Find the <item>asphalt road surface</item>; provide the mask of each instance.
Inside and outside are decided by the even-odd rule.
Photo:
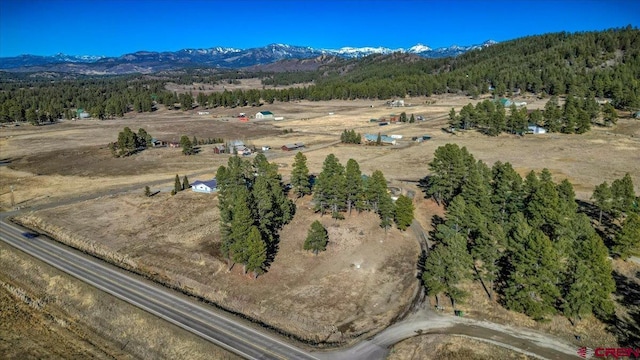
[[[172,291],[139,278],[96,259],[42,237],[24,237],[25,230],[4,220],[0,222],[0,238],[11,245],[81,280],[143,309],[202,337],[230,351],[248,359],[317,359],[313,355],[253,328],[242,324],[235,319],[224,316],[214,311],[208,306],[187,300]]]

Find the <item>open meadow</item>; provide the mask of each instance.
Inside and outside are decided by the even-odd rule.
[[[1,128],[0,210],[20,207],[25,211],[16,219],[61,241],[84,250],[256,320],[308,343],[339,344],[386,327],[409,306],[421,286],[415,277],[420,247],[413,232],[393,229],[386,233],[378,227],[377,215],[369,213],[347,215],[345,220],[336,221],[312,212],[309,196],[296,201],[296,218],[281,231],[280,249],[268,272],[254,280],[242,273],[241,265],[230,269],[220,254],[219,214],[216,195],[186,191],[170,196],[175,175],[188,175],[190,182],[212,179],[218,167],[227,163],[229,155],[213,153],[213,145],[200,145],[198,154],[184,157],[179,148],[151,148],[126,158],[114,158],[107,146],[126,125],[134,131],[141,127],[157,139],[177,142],[181,135],[203,139],[241,140],[256,147],[271,146],[266,159],[277,164],[285,182],[289,180],[295,152],[281,151],[282,144],[303,143],[310,173],[320,173],[325,156],[334,153],[344,166],[348,158],[356,159],[365,175],[381,169],[391,186],[405,194],[415,194],[416,218],[425,230],[430,230],[430,217],[443,211],[422,195],[417,183],[429,173],[428,165],[438,147],[451,142],[467,147],[470,153],[491,166],[495,161],[510,162],[521,175],[548,167],[557,183],[566,177],[574,186],[577,198],[588,201],[595,186],[631,174],[636,193],[640,193],[640,121],[622,117],[614,127],[594,128],[584,135],[541,134],[485,136],[475,131],[446,133],[449,110],[478,100],[449,95],[405,100],[408,106],[392,109],[379,100],[275,103],[252,108],[169,111],[163,109],[150,114],[127,114],[123,119],[66,121],[41,127],[23,126]],[[346,129],[373,134],[402,135],[397,145],[382,147],[340,144],[340,133]],[[317,256],[301,250],[308,227],[315,220],[320,220],[330,232],[328,249]],[[414,123],[379,125],[368,120],[404,113],[425,118]],[[285,118],[281,121],[252,120],[243,124],[236,117],[241,111],[251,115],[265,109]],[[546,99],[525,98],[530,109],[543,108]],[[156,195],[147,198],[142,192],[147,184]],[[431,140],[416,142],[411,137],[431,136]]]

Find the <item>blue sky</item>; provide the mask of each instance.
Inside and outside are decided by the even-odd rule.
[[[273,43],[329,48],[375,46],[394,48],[407,48],[419,43],[435,48],[444,46],[477,44],[489,39],[500,41],[550,32],[600,30],[629,25],[640,27],[640,0],[617,0],[599,1],[591,0],[483,1],[461,0],[360,0],[235,0],[219,1],[187,0],[183,1],[153,0],[0,0],[0,57],[24,54],[52,55],[60,52],[72,55],[96,55],[115,56],[140,50],[157,51],[173,51],[185,48],[207,48],[217,46],[240,48],[258,47]]]

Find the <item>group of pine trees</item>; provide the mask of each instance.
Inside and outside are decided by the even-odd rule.
[[[386,230],[395,222],[398,228],[404,230],[413,222],[413,202],[401,194],[395,205],[388,190],[387,183],[382,172],[378,170],[374,171],[371,177],[363,176],[358,163],[353,158],[347,161],[346,167],[341,164],[334,154],[329,154],[325,159],[322,170],[315,179],[312,187],[304,153],[299,152],[295,158],[292,173],[291,184],[294,192],[299,197],[313,192],[313,200],[315,204],[315,209],[323,215],[328,212],[334,219],[344,219],[344,212],[351,214],[354,209],[359,212],[366,211],[372,211],[378,214],[381,221],[380,226]]]
[[[501,102],[497,101],[486,100],[477,103],[475,107],[471,104],[465,105],[458,114],[453,107],[449,114],[449,126],[454,129],[477,129],[490,136],[495,136],[503,132],[514,134],[522,134],[528,131],[528,125],[535,125],[545,127],[548,132],[560,132],[568,134],[573,133],[581,134],[590,130],[592,124],[608,125],[615,124],[617,119],[617,112],[609,102],[601,106],[591,97],[581,98],[571,95],[566,97],[565,104],[561,107],[556,96],[552,96],[545,106],[544,111],[536,110],[530,112],[524,107],[517,108],[513,103],[509,108],[508,114]]]
[[[499,294],[499,302],[509,309],[524,313],[538,320],[559,312],[575,322],[591,313],[604,318],[613,312],[611,294],[615,289],[607,249],[585,214],[578,212],[572,185],[566,179],[559,184],[554,183],[550,172],[545,169],[538,174],[531,172],[523,180],[509,163],[496,162],[492,168],[474,158],[466,149],[453,144],[448,144],[437,149],[433,160],[429,165],[432,174],[426,180],[426,194],[446,206],[446,217],[434,230],[435,246],[429,251],[425,260],[422,278],[428,293],[437,297],[445,293],[455,303],[466,296],[459,284],[466,279],[476,279],[482,284],[490,299],[495,299],[494,291]]]
[[[355,130],[346,130],[346,129],[342,132],[341,137],[341,143],[352,144],[360,144],[361,142],[361,135],[360,133],[356,133]]]
[[[610,186],[606,181],[596,187],[591,198],[599,209],[598,222],[603,225],[603,214],[606,214],[609,219],[608,223],[618,222],[620,225],[618,231],[615,230],[612,241],[612,252],[624,259],[632,255],[640,255],[640,201],[635,193],[633,183],[629,172],[623,178],[614,180]]]
[[[152,145],[152,136],[146,132],[146,130],[142,128],[139,129],[137,134],[132,131],[129,127],[126,127],[119,133],[117,142],[110,143],[109,147],[112,153],[116,157],[121,157],[128,156],[144,149]]]
[[[76,116],[76,109],[84,109],[93,117],[99,119],[122,117],[125,113],[133,111],[142,112],[154,111],[156,99],[164,93],[164,82],[128,75],[116,77],[100,77],[63,80],[39,79],[28,78],[12,81],[0,82],[0,122],[21,121],[28,121],[34,124],[45,122],[52,122],[62,119],[71,119]]]
[[[278,247],[279,237],[279,230],[286,224],[291,221],[295,212],[295,204],[286,196],[281,177],[278,173],[276,164],[269,163],[263,154],[257,154],[252,163],[235,155],[229,158],[227,166],[221,166],[217,171],[216,177],[218,185],[219,194],[220,224],[222,241],[221,250],[223,255],[232,265],[238,263],[243,264],[245,273],[250,272],[256,277],[265,271],[270,259],[274,257]]]
[[[178,174],[176,174],[174,182],[174,189],[172,189],[171,194],[171,195],[175,195],[179,192],[190,188],[191,186],[188,179],[187,175],[184,175],[182,182],[181,184],[180,179],[180,178]]]

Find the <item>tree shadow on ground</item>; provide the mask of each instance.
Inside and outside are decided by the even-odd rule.
[[[640,346],[640,284],[633,279],[614,271],[613,276],[616,283],[616,293],[619,303],[627,309],[627,316],[617,314],[607,321],[608,331],[615,335],[620,346],[625,347],[636,347]],[[638,273],[635,277],[638,278]]]

